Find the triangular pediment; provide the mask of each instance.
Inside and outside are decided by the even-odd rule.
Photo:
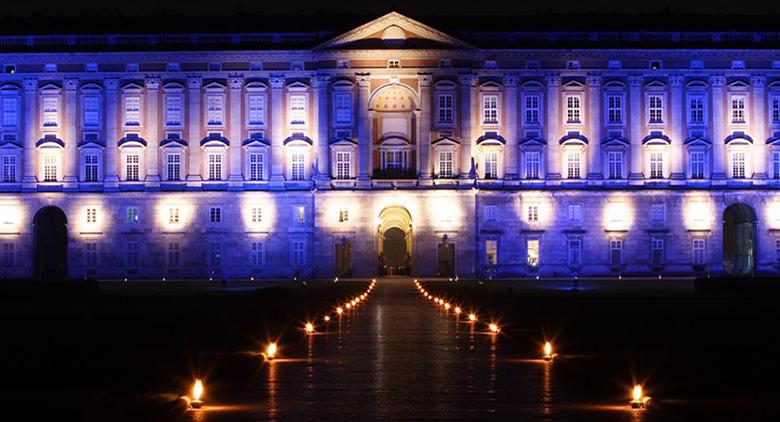
[[[391,12],[321,44],[317,48],[322,50],[345,49],[472,49],[475,47],[431,27],[396,12]]]

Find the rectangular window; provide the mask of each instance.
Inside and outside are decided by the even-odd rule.
[[[351,179],[351,169],[352,165],[351,160],[351,152],[336,152],[336,179]]]
[[[171,207],[173,208],[169,208],[168,223],[171,225],[178,225],[180,222],[180,209],[177,207]]]
[[[305,162],[303,153],[292,153],[291,156],[291,172],[292,180],[298,181],[305,180]]]
[[[540,105],[541,101],[539,95],[526,95],[524,98],[524,124],[540,124]]]
[[[98,258],[97,247],[97,243],[90,242],[85,244],[84,253],[84,261],[85,267],[91,268],[95,268],[97,266]]]
[[[251,210],[251,222],[256,224],[262,222],[262,208],[258,207],[253,207]]]
[[[581,103],[581,97],[573,95],[566,96],[566,123],[571,124],[577,124],[581,123],[582,116]]]
[[[438,155],[439,155],[439,178],[452,178],[454,174],[453,172],[454,168],[454,151],[440,151]]]
[[[210,242],[209,249],[209,265],[213,270],[217,270],[221,268],[222,264],[222,247],[221,243],[217,242]]]
[[[345,223],[349,221],[349,209],[347,208],[340,208],[339,211],[339,222],[341,223]]]
[[[498,257],[497,240],[486,240],[485,245],[485,257],[487,265],[497,265],[498,261]]]
[[[262,242],[255,241],[251,243],[251,264],[255,267],[259,267],[263,265],[263,247]]]
[[[248,125],[251,126],[260,126],[264,125],[265,117],[265,95],[261,94],[250,94],[247,99],[248,105],[248,113],[247,111]]]
[[[495,205],[485,205],[484,208],[484,221],[487,223],[496,223],[497,221],[497,206]]]
[[[2,181],[6,183],[11,183],[16,182],[17,176],[17,157],[10,155],[4,155],[3,158]]]
[[[166,126],[170,126],[175,127],[181,126],[183,121],[182,117],[183,113],[182,114],[183,97],[180,95],[167,95],[165,98],[165,122]]]
[[[623,178],[623,153],[620,151],[608,151],[608,175],[609,179],[616,180]]]
[[[3,127],[17,127],[18,123],[18,108],[19,102],[17,97],[5,96],[7,97],[2,97],[2,121]]]
[[[693,248],[692,259],[694,265],[703,265],[705,262],[705,239],[693,239]]]
[[[180,246],[178,242],[169,242],[168,245],[166,264],[167,268],[175,268],[179,267],[180,263]]]
[[[664,177],[663,168],[663,154],[660,152],[650,152],[650,179],[660,179]]]
[[[665,223],[666,219],[666,212],[665,204],[661,203],[651,204],[651,222],[656,223]]]
[[[352,94],[348,93],[336,93],[334,97],[335,107],[335,124],[350,124],[352,121]]]
[[[55,96],[45,96],[42,100],[42,125],[45,127],[58,127],[58,112],[59,98]]]
[[[208,153],[208,174],[209,180],[222,180],[222,153]]]
[[[139,126],[141,122],[141,98],[137,96],[124,97],[124,104],[125,126]]]
[[[388,170],[394,170],[399,172],[406,169],[406,165],[407,151],[403,150],[388,150],[383,153],[384,164],[384,168]]]
[[[88,224],[93,224],[97,223],[97,209],[95,208],[87,208],[85,212],[85,222]]]
[[[623,97],[620,95],[608,95],[607,98],[607,120],[608,124],[623,124]]]
[[[43,156],[44,166],[44,182],[53,182],[57,181],[58,175],[58,157],[53,154],[47,154]]]
[[[776,179],[780,179],[780,151],[773,151],[772,154],[772,170],[773,178]]]
[[[526,179],[531,180],[536,180],[540,179],[541,169],[541,153],[537,151],[529,151],[524,154],[525,160],[525,175]]]
[[[498,152],[484,152],[484,179],[498,179]]]
[[[610,239],[610,262],[612,266],[620,266],[622,263],[623,247],[623,243],[622,239]]]
[[[222,208],[220,207],[210,207],[209,212],[209,217],[210,223],[212,223],[217,224],[222,222]]]
[[[736,151],[732,153],[732,178],[746,178],[746,156],[745,152],[740,151]]]
[[[449,124],[454,122],[454,115],[453,111],[454,103],[454,94],[439,94],[437,102],[438,110],[437,117],[438,115],[438,123],[443,124]]]
[[[705,151],[690,151],[691,169],[691,179],[704,179],[705,175]]]
[[[125,266],[129,268],[136,267],[138,266],[138,241],[128,241],[125,246],[126,246],[125,257]]]
[[[306,124],[306,95],[290,95],[289,100],[290,101],[289,108],[289,116],[291,125],[299,125],[301,126]]]
[[[704,100],[704,96],[699,95],[689,97],[689,123],[694,125],[701,124],[705,124]]]
[[[774,96],[770,98],[771,106],[771,124],[780,124],[780,96]]]
[[[659,95],[650,95],[648,98],[648,123],[653,124],[662,124],[664,119],[663,104],[663,97]]]
[[[8,268],[15,266],[15,244],[10,242],[4,242],[3,245],[3,267]]]
[[[207,110],[206,123],[209,126],[219,126],[223,125],[224,119],[224,97],[221,95],[208,95],[206,99]]]
[[[573,225],[579,225],[583,222],[582,208],[582,204],[570,204],[568,207],[568,218],[569,222]]]
[[[527,218],[527,222],[531,223],[538,222],[539,220],[539,206],[537,205],[528,205],[527,208],[527,212],[526,214]]]
[[[569,239],[567,243],[568,243],[568,266],[577,266],[581,265],[581,239]]]
[[[129,224],[138,224],[139,222],[139,209],[136,207],[128,207],[126,210],[126,223]]]
[[[249,179],[252,181],[259,181],[264,179],[264,158],[263,154],[259,153],[249,153]]]
[[[301,240],[294,240],[293,243],[293,267],[302,267],[305,263],[305,242]]]
[[[539,252],[540,252],[538,239],[529,239],[526,241],[527,253],[527,264],[530,269],[534,270],[538,268],[539,264]]]
[[[651,259],[652,265],[657,267],[662,265],[664,261],[664,239],[660,238],[651,238]]]
[[[167,153],[166,156],[166,161],[167,181],[181,181],[181,154],[177,153]]]
[[[566,151],[567,175],[567,179],[581,179],[581,151]]]
[[[483,124],[498,124],[498,95],[485,95],[482,102],[483,106]]]
[[[140,154],[127,154],[125,157],[126,181],[140,181]]]
[[[98,127],[100,124],[100,97],[96,96],[84,96],[83,99],[83,123],[84,127]]]
[[[88,154],[84,156],[84,168],[85,182],[98,182],[98,154]]]
[[[296,219],[298,223],[303,223],[305,220],[305,208],[302,206],[300,206],[296,208]]]
[[[742,96],[733,96],[731,99],[731,124],[742,124],[746,123],[746,97]]]

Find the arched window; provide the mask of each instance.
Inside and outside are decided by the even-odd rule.
[[[46,135],[36,143],[39,153],[38,180],[44,182],[59,182],[62,178],[62,155],[64,146],[64,142],[54,135]]]

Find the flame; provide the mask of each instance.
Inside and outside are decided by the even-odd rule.
[[[497,333],[499,330],[499,329],[498,325],[494,323],[490,323],[489,326],[490,331],[493,333]]]
[[[277,344],[274,342],[270,343],[269,343],[266,349],[266,354],[267,358],[274,358],[278,348]]]
[[[305,325],[305,329],[307,333],[313,333],[314,331],[314,327],[312,323],[306,323]]]
[[[633,387],[632,396],[634,401],[638,401],[642,400],[643,394],[643,390],[641,385],[636,385]]]
[[[550,342],[548,340],[544,345],[544,355],[549,357],[550,356],[552,355],[552,346]]]
[[[472,314],[469,314],[469,320],[473,322],[477,320],[477,318],[475,314],[474,313],[470,313]]]
[[[343,309],[341,307],[337,307],[336,310],[337,314],[341,315],[343,313]]]
[[[351,303],[348,303],[344,306],[348,309],[352,308],[351,307]]]
[[[199,401],[204,393],[204,389],[202,381],[200,379],[196,379],[193,388],[193,392],[192,392],[194,400]]]
[[[454,308],[454,312],[457,314],[460,314],[461,312],[461,308],[457,306]]]
[[[445,309],[449,310],[451,306],[449,303],[445,303],[444,308],[445,306]]]

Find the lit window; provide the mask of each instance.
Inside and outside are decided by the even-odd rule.
[[[297,222],[302,223],[304,222],[305,216],[305,208],[302,206],[300,206],[296,208],[296,218]]]
[[[180,209],[177,207],[171,207],[173,208],[169,208],[168,223],[171,225],[178,225],[180,222]]]
[[[495,205],[486,205],[484,208],[484,221],[487,223],[496,223],[497,221],[497,206]]]
[[[128,207],[126,210],[126,220],[127,224],[138,224],[139,222],[139,209],[136,207]]]
[[[222,153],[208,153],[208,174],[209,180],[222,180]]]
[[[247,99],[248,105],[248,111],[247,115],[248,119],[248,125],[253,126],[260,126],[264,125],[265,117],[265,95],[261,94],[250,94]]]
[[[607,120],[608,124],[623,124],[623,97],[620,95],[608,95],[607,98]]]
[[[525,178],[531,180],[535,180],[540,179],[541,167],[541,153],[537,151],[529,151],[524,154],[525,161],[524,165],[525,169]]]
[[[407,164],[408,151],[403,149],[383,150],[382,157],[382,164],[384,169],[389,171],[389,174],[395,176],[400,176],[407,168]]]
[[[660,179],[664,177],[663,168],[663,153],[659,152],[650,152],[650,179]]]
[[[58,127],[58,112],[59,98],[55,96],[44,96],[42,102],[42,125],[45,127]]]
[[[705,175],[705,151],[690,151],[691,173],[691,179],[704,179]]]
[[[705,239],[693,239],[693,248],[692,259],[694,265],[703,265],[705,262]]]
[[[539,95],[526,95],[524,98],[524,111],[523,115],[525,124],[531,124],[531,125],[540,123],[540,105],[541,101]]]
[[[526,241],[527,259],[527,264],[530,269],[534,270],[538,268],[540,255],[539,254],[540,251],[539,246],[539,239],[529,239]]]
[[[221,223],[222,221],[222,208],[220,207],[210,207],[209,212],[209,219],[210,223]]]
[[[745,152],[741,151],[733,151],[732,154],[732,178],[746,178],[746,156]]]
[[[12,155],[4,155],[2,158],[2,182],[9,183],[16,182],[17,178],[17,157]]]
[[[341,208],[339,211],[339,222],[341,223],[345,223],[349,221],[349,210],[346,208]]]
[[[252,181],[258,181],[263,180],[264,176],[264,158],[263,154],[259,153],[249,153],[249,179]]]
[[[567,151],[566,153],[567,175],[567,179],[581,179],[581,151]]]
[[[85,220],[87,224],[93,224],[97,223],[97,212],[96,208],[87,208],[86,211]]]
[[[780,96],[773,96],[770,101],[771,101],[771,120],[772,124],[780,124]]]
[[[623,179],[623,153],[620,151],[608,151],[608,178],[614,180]]]
[[[88,154],[84,156],[84,168],[85,182],[98,182],[98,154]]]
[[[581,239],[569,239],[567,243],[568,249],[568,265],[573,266],[577,266],[581,265]]]
[[[125,126],[139,126],[141,121],[141,98],[137,96],[124,97],[124,106],[125,122]]]
[[[140,181],[140,154],[126,154],[125,157],[125,161],[126,181]]]
[[[83,99],[83,123],[84,127],[98,127],[100,124],[100,97],[92,95],[90,96],[85,96]]]
[[[581,101],[581,97],[574,95],[570,95],[566,97],[566,123],[571,124],[577,124],[581,123],[582,116]]]
[[[298,94],[299,95],[290,95],[289,100],[289,116],[291,125],[301,125],[301,126],[306,124],[306,96]]]
[[[256,241],[251,243],[251,265],[258,267],[263,265],[263,247],[262,242]]]
[[[305,180],[305,158],[303,153],[292,153],[291,156],[291,172],[292,180],[298,181]]]
[[[483,160],[484,160],[484,179],[498,179],[499,175],[498,170],[498,160],[499,160],[497,152],[485,152]]]
[[[181,154],[177,153],[168,153],[166,156],[166,163],[167,181],[177,181],[181,180]]]
[[[610,261],[611,265],[616,266],[620,266],[622,263],[623,247],[623,243],[622,239],[610,239]]]
[[[539,206],[537,205],[528,205],[527,208],[527,212],[526,214],[527,218],[527,222],[533,223],[539,221]]]
[[[653,266],[659,266],[663,264],[664,258],[664,239],[660,238],[651,238],[651,261]]]
[[[302,267],[305,263],[305,242],[301,240],[294,240],[293,243],[293,256],[292,263],[294,267]]]
[[[258,207],[255,207],[251,208],[251,222],[256,224],[262,222],[262,218],[263,214],[262,212],[262,208]]]
[[[351,179],[351,152],[336,152],[336,179]]]
[[[704,96],[699,95],[689,97],[689,120],[690,124],[704,124],[705,120],[704,103],[705,105]]]
[[[58,168],[59,160],[57,155],[53,154],[46,154],[43,156],[44,178],[44,182],[53,182],[57,181],[58,177]]]
[[[743,96],[735,96],[731,98],[731,124],[742,124],[746,123],[746,98]]]
[[[224,119],[224,97],[221,95],[211,95],[207,97],[207,115],[206,124],[210,126],[222,126]]]
[[[167,95],[165,98],[166,106],[165,113],[165,118],[166,126],[181,126],[182,122],[182,111],[183,97],[180,95]]]
[[[438,123],[446,124],[454,122],[454,112],[453,114],[454,106],[454,94],[439,94],[437,103],[438,107]]]
[[[454,151],[440,151],[438,155],[439,157],[439,178],[453,178],[454,156]]]
[[[663,97],[659,95],[650,95],[648,98],[648,122],[651,124],[659,124],[663,123],[664,118],[663,107]]]
[[[498,124],[498,95],[484,95],[483,98],[483,124]]]
[[[335,109],[335,124],[350,124],[352,121],[352,95],[349,93],[338,93],[334,95]]]
[[[780,151],[773,151],[772,154],[772,169],[773,179],[780,179]]]
[[[487,265],[498,265],[498,255],[497,240],[487,240],[485,243],[485,257]]]
[[[19,101],[17,97],[6,96],[2,98],[2,121],[3,127],[10,127],[12,128],[18,126],[18,111]]]

